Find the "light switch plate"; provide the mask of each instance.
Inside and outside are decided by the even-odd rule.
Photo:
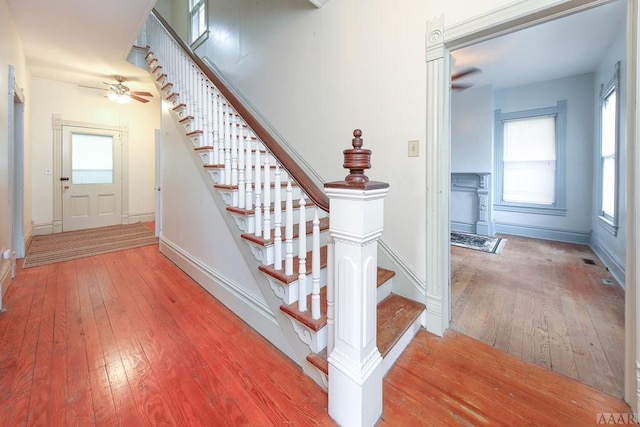
[[[419,140],[409,140],[408,143],[408,157],[418,157],[419,155]]]

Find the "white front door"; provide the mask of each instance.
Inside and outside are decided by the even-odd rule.
[[[62,231],[68,231],[122,224],[122,181],[121,170],[122,146],[119,132],[112,130],[63,126],[62,163],[62,174],[60,181],[62,195]]]

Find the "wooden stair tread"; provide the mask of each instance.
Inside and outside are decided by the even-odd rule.
[[[240,236],[244,239],[252,242],[256,244],[261,246],[265,246],[273,244],[275,237],[271,237],[270,239],[265,239],[261,236],[257,236],[252,233],[244,233]],[[328,230],[329,226],[329,218],[323,218],[319,220],[319,225],[320,231]],[[306,234],[308,235],[312,234],[313,225],[313,221],[311,220],[306,222]],[[293,239],[296,239],[299,235],[299,227],[295,225],[293,232]],[[285,226],[280,227],[281,231],[281,235],[284,243],[285,230]],[[274,236],[273,229],[271,235]]]
[[[283,268],[279,270],[274,269],[272,264],[270,265],[263,265],[259,266],[259,270],[275,278],[284,284],[289,284],[297,280],[299,273],[295,267],[298,265],[299,256],[293,257],[294,273],[289,276],[285,275],[284,270],[284,259],[283,262]],[[320,268],[325,268],[327,265],[327,246],[320,247]],[[312,265],[312,252],[308,250],[306,261],[306,273],[308,278],[310,278]]]
[[[236,207],[228,206],[226,209],[230,212],[242,215],[253,215],[255,212],[254,208],[250,209],[244,209]],[[292,205],[293,209],[298,209],[300,205],[299,206],[299,201],[295,200]],[[314,207],[315,205],[310,201],[306,201],[306,208]],[[286,202],[282,201],[281,208],[283,212],[283,217],[286,206]],[[273,211],[274,207],[272,202],[270,209],[270,211]]]
[[[396,294],[392,294],[377,305],[377,346],[383,358],[387,355],[409,327],[423,311],[425,309],[425,305]],[[328,374],[328,365],[326,349],[321,352],[308,355],[307,359],[311,364],[319,369],[326,374]]]
[[[240,187],[238,185],[222,184],[214,184],[214,188],[219,189],[232,190],[236,190]],[[286,188],[287,185],[286,182],[282,182],[280,187],[281,189]],[[271,181],[270,186],[271,189],[275,188],[275,183]],[[294,185],[292,182],[292,187],[298,186],[296,185],[298,184]],[[204,166],[207,167],[207,165]],[[221,166],[224,167],[224,165]]]
[[[285,313],[297,320],[312,330],[316,332],[326,325],[327,321],[327,298],[326,293],[327,291],[326,286],[320,289],[320,303],[321,315],[319,319],[313,319],[311,316],[312,298],[311,294],[307,296],[307,311],[303,312],[298,311],[298,303],[296,302],[289,305],[281,305],[280,309]],[[309,284],[309,276],[307,279],[307,284]]]
[[[307,304],[308,310],[305,312],[299,312],[297,302],[287,305],[282,305],[280,308],[281,310],[311,329],[317,331],[326,325],[326,309],[327,305],[326,294],[327,290],[325,285],[320,289],[320,297],[321,315],[320,319],[313,319],[311,316],[311,295],[307,295]],[[379,287],[396,274],[393,271],[378,267],[376,287]],[[310,285],[310,279],[307,275],[307,284]]]
[[[207,146],[203,146],[194,148],[195,151],[203,151],[210,150],[214,148],[214,147],[209,145]],[[205,167],[209,166],[211,165],[205,165]],[[222,166],[224,166],[223,164]]]

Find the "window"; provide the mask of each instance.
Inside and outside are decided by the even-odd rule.
[[[599,216],[608,230],[615,235],[617,231],[617,196],[618,184],[617,180],[618,170],[618,151],[619,91],[619,64],[617,62],[613,78],[605,85],[601,85],[600,100],[600,163],[599,172],[600,200]]]
[[[566,101],[562,100],[552,107],[503,114],[500,109],[495,111],[496,157],[496,201],[494,208],[498,210],[556,215],[565,215],[565,180],[564,176],[565,165]]]
[[[113,184],[113,137],[111,136],[74,133],[71,136],[71,180],[73,184]]]
[[[206,38],[208,33],[207,28],[206,0],[189,0],[190,26],[190,42],[193,47],[203,42]]]

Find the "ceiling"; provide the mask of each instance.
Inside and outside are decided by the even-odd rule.
[[[33,76],[88,86],[104,87],[102,81],[109,80],[115,75],[122,75],[131,81],[148,80],[148,73],[128,63],[126,58],[136,37],[156,0],[7,0],[25,52],[27,64]],[[135,85],[129,85],[136,91]]]
[[[626,18],[626,0],[617,1],[582,12],[460,49],[453,52],[453,73],[469,67],[476,67],[483,71],[460,79],[455,83],[471,84],[475,87],[491,85],[495,88],[500,88],[517,86],[595,71],[600,61],[621,28],[625,28]]]
[[[148,13],[155,4],[155,0],[8,0],[32,75],[86,86],[101,87],[103,81],[111,79],[115,75],[122,75],[130,81],[149,82],[148,73],[128,63],[126,57]],[[515,86],[594,71],[619,29],[625,27],[626,1],[618,0],[609,4],[473,45],[453,52],[453,71],[471,67],[481,68],[482,72],[465,77],[458,83],[469,83],[476,87],[491,85],[497,88]],[[133,90],[143,89],[129,83]]]

